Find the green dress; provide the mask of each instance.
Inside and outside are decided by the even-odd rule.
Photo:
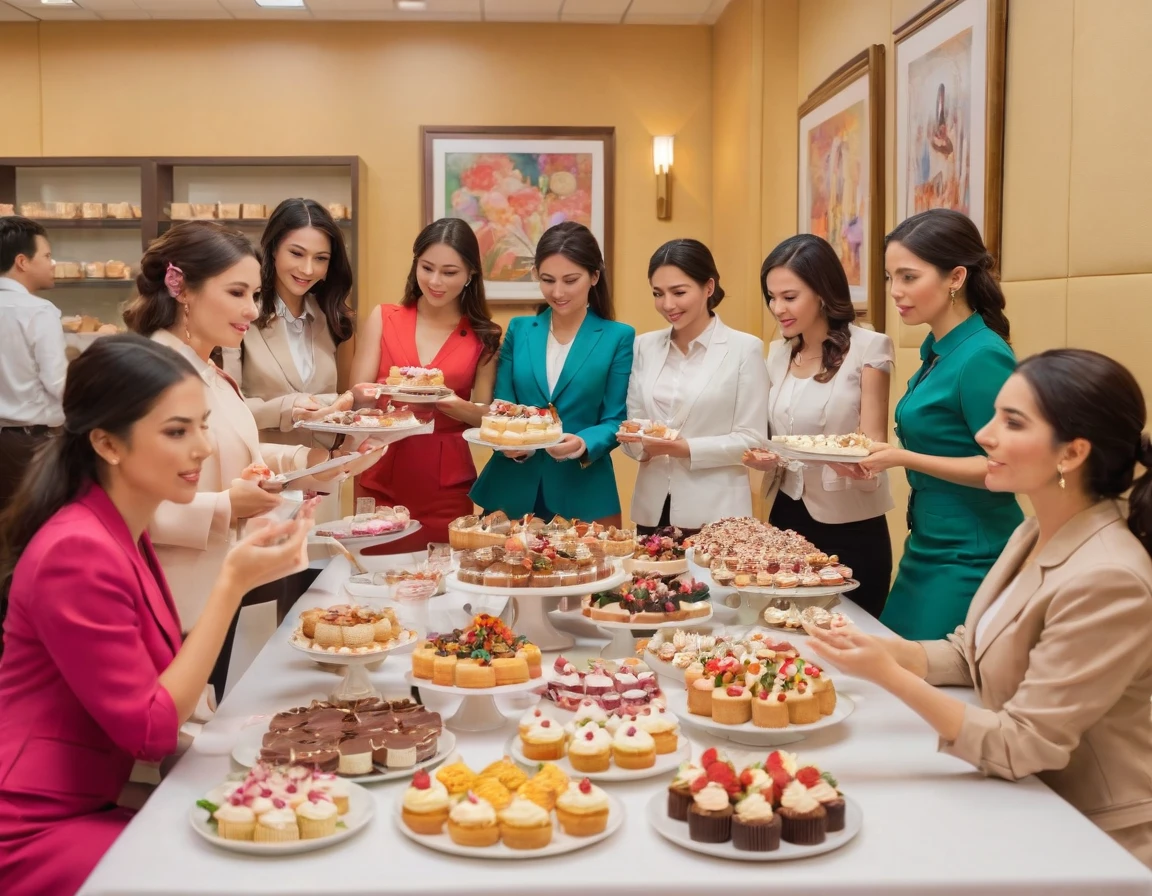
[[[1014,495],[959,485],[910,470],[906,473],[911,489],[907,512],[908,534],[898,572],[880,621],[904,638],[915,640],[941,639],[965,621],[970,600],[1023,517]],[[1015,356],[1005,341],[986,326],[980,315],[974,314],[938,341],[930,334],[921,347],[922,364],[895,410],[896,434],[902,446],[912,452],[941,457],[969,457],[983,453],[974,435],[993,418],[995,397],[1016,366]]]

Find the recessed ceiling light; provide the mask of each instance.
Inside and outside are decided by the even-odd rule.
[[[42,5],[59,6],[75,6],[74,0],[41,0]]]
[[[304,0],[255,0],[257,5],[264,8],[305,8],[305,4]]]
[[[396,0],[396,6],[400,11],[415,12],[425,11],[427,6],[425,0]]]

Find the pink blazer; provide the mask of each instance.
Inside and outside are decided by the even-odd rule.
[[[10,592],[0,671],[0,876],[6,893],[70,893],[80,884],[128,819],[112,809],[137,760],[157,761],[176,751],[179,725],[175,704],[157,677],[171,662],[182,640],[174,604],[147,534],[135,545],[125,522],[102,488],[92,485],[50,519],[34,537],[17,564]]]

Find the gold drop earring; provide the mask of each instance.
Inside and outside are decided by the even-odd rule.
[[[956,302],[956,289],[952,287],[949,291],[950,300],[952,305],[954,306]]]
[[[189,326],[189,308],[187,303],[182,303],[183,311],[183,315],[184,333],[186,341],[190,344],[192,339]]]
[[[1062,465],[1057,465],[1058,477],[1058,484],[1060,489],[1063,490],[1066,488],[1066,482],[1065,478],[1063,474]]]

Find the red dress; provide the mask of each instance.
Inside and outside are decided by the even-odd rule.
[[[380,461],[356,480],[355,496],[375,498],[378,504],[406,506],[423,529],[406,538],[364,553],[403,553],[424,550],[429,543],[447,543],[449,524],[454,518],[472,513],[475,506],[468,494],[477,476],[470,449],[462,436],[468,425],[438,411],[434,412],[434,433],[409,437],[391,445]],[[469,402],[483,345],[466,318],[462,318],[456,330],[448,337],[430,364],[421,365],[416,345],[417,308],[383,304],[381,354],[377,382],[383,382],[391,366],[428,366],[442,369],[447,387]]]

